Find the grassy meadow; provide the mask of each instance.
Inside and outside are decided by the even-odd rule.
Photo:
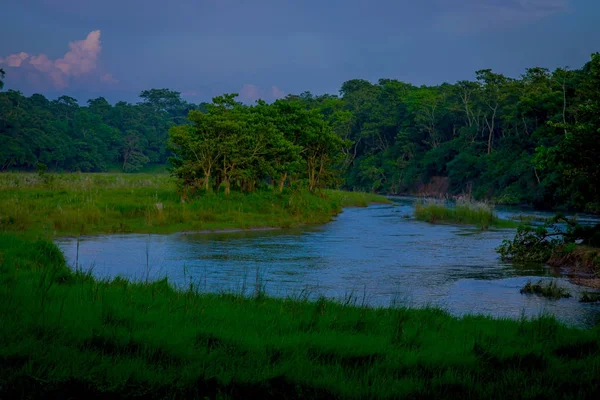
[[[499,218],[490,204],[479,202],[461,201],[457,202],[455,207],[449,207],[443,202],[433,200],[425,201],[420,201],[415,202],[415,219],[432,223],[442,223],[457,224],[474,225],[483,230],[487,230],[491,227],[502,228],[516,228],[519,224],[514,221]]]
[[[227,196],[222,193],[206,193],[182,200],[174,180],[167,174],[53,174],[43,175],[19,173],[2,173],[0,177],[0,230],[37,232],[49,234],[70,235],[98,233],[169,233],[184,231],[296,226],[304,224],[320,224],[328,222],[346,206],[365,206],[373,202],[389,202],[385,197],[363,193],[328,190],[315,194],[304,191],[285,191],[281,193],[265,190],[247,194],[233,192]]]
[[[520,321],[473,317],[455,318],[438,309],[370,308],[326,300],[311,302],[302,297],[272,300],[257,289],[252,295],[200,293],[192,283],[187,291],[175,291],[166,280],[147,284],[128,282],[119,278],[105,282],[68,269],[59,250],[45,238],[34,241],[3,232],[0,238],[0,398],[107,398],[190,399],[271,398],[305,399],[424,398],[595,398],[600,392],[600,329],[582,331],[568,328],[547,317]]]
[[[600,328],[582,330],[566,327],[550,317],[514,320],[469,316],[458,318],[436,308],[410,309],[401,307],[373,308],[362,306],[358,299],[309,301],[305,293],[282,299],[266,298],[258,281],[252,293],[203,294],[193,281],[186,290],[176,290],[165,280],[150,283],[130,282],[119,277],[104,281],[68,267],[60,250],[50,241],[55,235],[112,232],[154,232],[291,225],[328,222],[343,206],[359,206],[385,199],[364,194],[325,191],[319,195],[297,192],[278,194],[266,191],[245,195],[207,194],[181,202],[173,182],[165,175],[74,174],[42,177],[32,174],[0,174],[0,399],[74,398],[201,399],[278,398],[294,399],[497,398],[596,398],[600,393]]]

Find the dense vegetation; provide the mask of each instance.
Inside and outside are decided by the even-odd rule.
[[[452,207],[444,202],[431,199],[427,201],[416,201],[414,213],[416,219],[432,223],[449,223],[474,225],[485,231],[491,227],[507,228],[519,226],[516,222],[499,218],[492,206],[486,203],[460,200]]]
[[[316,111],[304,109],[294,103],[277,101],[272,106],[260,101],[254,106],[247,107],[235,101],[235,94],[216,97],[205,112],[193,111],[188,115],[192,125],[171,127],[169,144],[176,156],[171,159],[175,174],[187,189],[201,188],[209,190],[223,186],[225,194],[229,194],[232,185],[242,191],[251,192],[262,182],[271,182],[282,192],[286,182],[297,183],[304,182],[310,191],[324,187],[332,186],[339,178],[334,168],[339,164],[343,142]]]
[[[215,98],[212,104],[193,105],[182,101],[178,93],[163,89],[142,92],[140,104],[116,103],[113,107],[100,97],[81,107],[69,96],[50,101],[38,94],[28,98],[15,91],[0,94],[0,169],[38,170],[38,174],[5,172],[0,177],[0,398],[298,398],[482,398],[531,397],[597,398],[600,394],[600,329],[573,330],[548,317],[517,321],[468,316],[457,318],[437,309],[369,308],[350,298],[344,303],[322,298],[313,303],[303,296],[276,300],[266,297],[258,277],[252,293],[207,294],[191,280],[187,290],[176,290],[166,281],[135,283],[119,278],[100,280],[67,266],[59,249],[49,240],[56,234],[84,234],[104,232],[165,232],[224,228],[281,227],[329,221],[344,206],[368,204],[379,197],[321,189],[338,184],[344,174],[347,187],[379,191],[472,192],[477,197],[594,209],[598,203],[596,158],[599,97],[592,86],[600,82],[600,58],[596,56],[580,71],[531,70],[519,81],[484,71],[478,72],[478,81],[419,88],[392,80],[345,82],[341,96],[290,96],[273,104],[241,105],[232,94]],[[459,208],[453,214],[439,208],[421,208],[424,217],[491,225],[497,223],[492,209]],[[77,174],[48,174],[47,169],[72,171],[139,170],[151,165],[165,165],[170,158],[179,185],[165,175]],[[590,244],[596,233],[574,225],[565,236]],[[539,240],[546,246],[548,231],[520,231],[525,239]],[[515,238],[506,249],[524,245]]]
[[[552,73],[542,68],[530,68],[517,80],[487,70],[477,71],[475,82],[467,81],[433,87],[418,87],[392,80],[380,80],[376,85],[359,79],[342,84],[341,97],[301,95],[297,100],[321,111],[341,137],[351,140],[353,144],[347,151],[346,185],[353,187],[396,193],[411,190],[427,194],[471,192],[475,198],[490,198],[503,203],[529,203],[541,206],[564,206],[597,211],[600,200],[598,163],[594,161],[600,159],[600,91],[600,55],[596,54],[582,69],[572,71],[558,69]]]
[[[282,193],[270,190],[262,190],[249,194],[232,193],[229,197],[221,193],[211,193],[200,196],[193,196],[182,202],[174,180],[165,174],[55,174],[5,173],[0,175],[0,231],[14,231],[49,235],[138,232],[167,233],[181,231],[194,231],[220,229],[242,229],[268,227],[288,227],[306,224],[320,224],[328,222],[346,206],[365,206],[374,201],[387,202],[385,198],[371,194],[324,190],[317,193],[311,193],[305,190],[287,190]]]
[[[166,165],[168,159],[167,144],[168,130],[171,126],[185,122],[189,110],[197,107],[181,100],[180,94],[163,88],[141,92],[141,102],[137,104],[122,102],[111,105],[102,97],[88,101],[86,107],[81,107],[74,98],[63,96],[51,101],[38,93],[26,98],[20,92],[12,91],[0,93],[0,135],[3,145],[0,149],[0,172],[9,169],[34,170],[41,164],[53,170],[95,172],[113,169],[129,172],[137,171],[150,164]]]
[[[185,291],[174,291],[166,280],[148,284],[128,282],[120,278],[103,282],[67,268],[58,247],[45,239],[31,240],[8,233],[0,233],[0,398],[108,398],[205,399],[250,398],[326,399],[343,398],[599,398],[600,330],[580,330],[568,328],[545,316],[534,320],[496,320],[484,317],[453,318],[441,310],[393,308],[375,309],[362,307],[359,302],[344,304],[323,299],[312,303],[301,297],[277,300],[264,297],[259,284],[252,294],[201,294],[193,284]]]
[[[511,240],[504,240],[497,250],[503,260],[519,263],[544,263],[559,269],[566,268],[571,275],[581,275],[575,282],[589,286],[600,287],[600,224],[588,226],[580,225],[575,218],[568,218],[561,214],[557,214],[556,216],[547,220],[542,224],[537,226],[523,225],[518,227],[515,237]]]
[[[232,102],[232,97],[223,96],[212,106],[205,104],[193,105],[181,100],[179,93],[165,89],[144,91],[138,104],[118,103],[113,106],[101,98],[90,100],[84,108],[67,96],[51,101],[40,95],[25,97],[14,91],[0,93],[0,134],[5,145],[0,150],[0,169],[35,169],[39,162],[51,168],[72,171],[102,171],[117,166],[126,171],[135,171],[152,164],[166,164],[170,154],[166,144],[170,127],[191,124],[197,132],[205,124],[226,123],[225,108],[240,117],[230,129],[245,130],[245,134],[231,137],[232,143],[246,149],[233,157],[246,157],[244,169],[220,163],[221,171],[210,171],[211,180],[204,179],[205,184],[238,185],[247,189],[260,179],[276,182],[288,173],[286,179],[298,172],[296,147],[332,132],[343,142],[341,159],[331,158],[342,170],[346,188],[392,193],[453,194],[466,192],[478,199],[490,199],[503,203],[528,203],[543,207],[563,207],[599,211],[600,151],[600,55],[594,54],[589,62],[578,70],[531,68],[516,80],[488,70],[477,71],[476,80],[422,87],[383,78],[374,84],[363,80],[351,80],[342,85],[339,96],[291,95],[271,106],[261,103],[249,108]],[[176,128],[173,144],[181,147],[188,128]],[[256,172],[256,167],[265,159],[269,159],[269,171]],[[306,123],[302,137],[294,137],[293,128]],[[250,160],[247,152],[258,147],[263,154]],[[180,165],[180,175],[192,180],[184,165]],[[272,153],[282,145],[282,154]],[[328,126],[320,124],[318,113]],[[263,127],[256,118],[267,121]],[[274,163],[280,155],[281,165]],[[303,170],[308,171],[305,157]]]

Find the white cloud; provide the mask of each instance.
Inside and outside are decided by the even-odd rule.
[[[89,33],[85,39],[69,43],[70,50],[61,58],[54,60],[50,59],[46,54],[30,55],[24,52],[10,55],[4,58],[0,58],[0,63],[13,68],[23,68],[29,71],[25,75],[30,84],[38,85],[41,81],[39,74],[42,74],[54,89],[62,89],[70,85],[71,80],[91,76],[97,78],[103,83],[114,84],[119,82],[109,73],[97,74],[99,56],[102,49],[100,38],[101,34],[101,30],[96,30]],[[38,77],[31,72],[39,72]]]

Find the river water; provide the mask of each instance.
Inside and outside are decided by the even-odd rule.
[[[565,279],[553,277],[549,269],[539,265],[519,267],[500,261],[495,249],[503,240],[514,237],[513,229],[481,231],[471,227],[430,224],[412,219],[412,199],[396,198],[394,204],[345,209],[332,223],[317,227],[267,231],[160,235],[136,234],[80,237],[78,246],[76,238],[62,238],[57,240],[69,263],[92,271],[98,278],[124,277],[140,280],[168,277],[171,283],[187,288],[191,281],[200,291],[254,293],[258,286],[272,296],[311,297],[324,296],[372,306],[404,305],[409,306],[440,306],[455,315],[482,314],[512,318],[550,314],[572,326],[589,327],[600,323],[600,304],[583,304],[578,302],[580,293],[585,289],[571,284]],[[520,294],[519,290],[530,280],[554,280],[572,292],[573,298],[554,300]],[[498,209],[499,215],[505,217],[511,214],[533,214],[520,210]]]

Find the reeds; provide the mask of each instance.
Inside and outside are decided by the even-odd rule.
[[[228,197],[222,193],[204,193],[182,203],[173,180],[168,175],[84,174],[56,174],[50,185],[34,174],[18,173],[0,174],[0,231],[32,231],[62,234],[121,233],[129,232],[148,233],[167,233],[181,231],[268,227],[286,227],[327,222],[345,206],[363,206],[376,201],[382,202],[387,201],[384,197],[362,193],[351,193],[329,190],[314,194],[304,191],[286,191],[282,194],[266,189],[247,194],[231,193]]]
[[[516,223],[498,218],[492,206],[487,203],[461,200],[452,205],[436,200],[430,200],[424,201],[420,200],[415,203],[415,208],[414,212],[416,219],[432,223],[448,223],[474,225],[484,230],[494,227],[516,227]]]
[[[567,289],[558,285],[555,281],[543,282],[541,280],[536,283],[528,282],[520,291],[521,294],[531,294],[547,298],[556,300],[564,298],[568,298],[572,296]]]

